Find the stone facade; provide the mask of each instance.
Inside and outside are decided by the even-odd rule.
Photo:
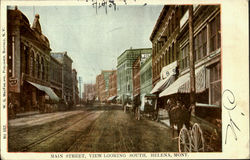
[[[145,59],[145,60],[141,62],[140,69],[140,95],[146,94],[150,93],[150,92],[152,89],[152,57],[150,54],[150,56]]]
[[[8,45],[7,49],[8,57],[7,63],[8,63],[7,73],[8,79],[8,104],[13,103],[16,107],[16,112],[20,112],[34,110],[42,110],[45,106],[44,107],[46,93],[37,87],[38,86],[48,89],[50,86],[49,73],[50,55],[50,51],[51,51],[49,42],[46,36],[43,36],[39,20],[39,15],[36,15],[33,24],[30,28],[29,22],[27,18],[22,12],[15,8],[15,10],[8,9],[7,13],[8,41]]]
[[[68,104],[73,104],[73,91],[72,74],[72,62],[73,62],[71,58],[67,55],[67,52],[51,52],[51,56],[58,60],[62,65],[62,84],[63,82],[62,89],[62,96],[61,98]]]
[[[133,89],[133,71],[132,67],[133,63],[138,57],[140,55],[144,53],[151,53],[153,49],[149,48],[144,48],[140,49],[129,49],[123,52],[117,59],[117,89],[118,95],[122,102],[125,99],[132,99]]]
[[[62,97],[62,64],[54,58],[55,57],[50,56],[50,66],[49,70],[50,74],[49,80],[50,78],[50,85],[51,87],[57,95],[58,97]]]

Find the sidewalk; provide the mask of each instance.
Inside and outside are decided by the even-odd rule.
[[[167,110],[160,108],[159,111],[158,116],[160,124],[161,123],[169,127],[170,127],[170,123],[168,114]]]
[[[24,117],[34,115],[39,114],[39,111],[28,111],[30,112],[18,113],[16,114],[16,118]]]

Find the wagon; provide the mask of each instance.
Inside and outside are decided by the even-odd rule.
[[[157,115],[158,111],[156,106],[157,104],[157,99],[156,95],[152,94],[143,94],[141,97],[141,103],[140,108],[139,106],[137,112],[136,110],[137,117],[141,118],[139,117],[142,116],[140,115],[149,117],[155,120],[157,117]]]
[[[210,147],[209,149],[209,145],[211,145],[211,143],[215,143],[211,141],[220,139],[221,128],[214,124],[210,123],[204,119],[198,117],[191,114],[190,123],[193,123],[192,127],[188,128],[184,125],[183,126],[179,133],[178,140],[178,148],[179,152],[204,152],[206,147],[206,151],[212,151]],[[205,137],[206,135],[205,133],[207,133],[207,137],[210,139],[206,139],[207,140],[205,143]],[[201,106],[204,107],[208,107],[206,106]]]

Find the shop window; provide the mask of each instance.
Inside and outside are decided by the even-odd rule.
[[[190,56],[188,56],[189,50],[189,45],[186,45],[186,46],[182,48],[181,52],[183,52],[181,54],[182,58],[181,62],[182,66],[181,64],[182,68],[183,69],[184,69],[188,67],[189,65],[189,61],[188,57]]]
[[[210,103],[213,104],[220,106],[221,106],[221,65],[222,64],[218,63],[209,68],[210,70],[210,88],[209,86],[210,92]]]
[[[221,39],[220,35],[221,37],[220,30],[220,15],[217,15],[210,23],[210,52],[211,52],[219,48],[220,48],[221,44]]]

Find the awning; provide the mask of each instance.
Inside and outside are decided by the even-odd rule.
[[[190,72],[179,78],[171,85],[162,92],[160,93],[159,97],[167,96],[172,94],[179,93],[189,93],[190,91]],[[201,67],[195,70],[196,82],[196,93],[198,93],[204,91],[206,89],[205,82],[205,67]]]
[[[162,91],[166,88],[170,86],[175,80],[175,76],[173,75],[171,76],[170,77],[159,81],[154,87],[150,93],[153,94],[157,92],[161,92]]]
[[[113,96],[111,97],[110,97],[106,100],[110,101],[114,100],[117,96]]]
[[[160,76],[161,76],[161,80],[157,83],[151,91],[150,93],[152,94],[157,92],[161,92],[162,91],[175,81],[175,77],[177,64],[177,61],[174,62],[162,68]]]
[[[51,99],[58,102],[59,100],[59,98],[50,87],[48,87],[38,84],[28,81],[26,81],[38,89],[45,92]]]

